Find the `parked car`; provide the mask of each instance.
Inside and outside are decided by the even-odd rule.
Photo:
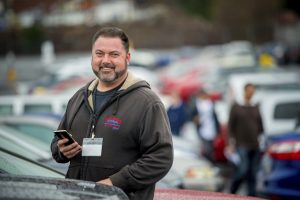
[[[120,200],[128,200],[128,198],[124,192],[121,189],[114,186],[110,186],[101,184],[97,184],[93,182],[74,180],[69,179],[42,177],[44,178],[33,176],[20,176],[6,175],[0,174],[0,199],[34,199],[38,200],[51,199],[55,200],[62,199],[87,199]]]
[[[38,140],[25,134],[2,124],[0,124],[0,133],[1,147],[2,147],[10,151],[17,153],[34,160],[38,161],[42,161],[46,160],[51,159],[51,156],[49,147],[48,145],[48,149],[45,144]]]
[[[52,140],[54,136],[53,131],[56,130],[60,122],[60,118],[55,116],[35,115],[22,115],[20,116],[12,116],[0,117],[0,124],[3,124],[19,131],[20,132],[28,135],[43,142],[47,145],[50,146]]]
[[[289,131],[294,129],[297,117],[300,112],[300,90],[296,91],[288,91],[264,92],[262,98],[260,102],[260,110],[262,117],[265,135],[272,135]]]
[[[181,136],[172,136],[173,143],[174,149],[174,159],[173,164],[170,171],[167,175],[167,177],[162,178],[169,180],[168,176],[173,176],[177,177],[176,182],[178,183],[176,187],[179,188],[201,190],[217,191],[221,190],[224,186],[224,180],[222,176],[219,168],[214,166],[210,161],[201,156],[200,152],[201,146],[200,141],[197,134],[195,129],[192,124],[188,123],[182,130]]]
[[[17,145],[13,142],[9,140],[1,141],[5,139],[0,137],[0,144],[14,152],[22,155],[26,157],[42,163],[61,172],[65,173],[67,172],[68,164],[56,163],[51,157],[49,152],[50,148],[50,144],[53,138],[53,131],[57,128],[59,121],[57,118],[50,117],[37,115],[31,115],[27,116],[16,116],[0,117],[0,128],[3,127],[4,130],[10,131],[9,134],[11,134],[10,138],[14,138],[13,134],[25,134],[25,139],[21,142],[21,146],[18,142]],[[182,183],[182,177],[173,170],[171,170],[163,179],[158,182],[157,187],[164,188],[177,188],[181,187]],[[32,141],[29,137],[33,137],[33,141],[35,141],[30,144],[35,144],[37,139],[39,141],[38,143],[42,142],[46,148],[47,152],[47,158],[41,158],[40,153],[44,151],[36,149],[32,152],[31,149],[24,148],[22,144],[26,143],[26,141]],[[12,131],[13,128],[19,131]],[[1,126],[3,123],[5,126]]]
[[[4,149],[1,145],[0,150],[0,157],[1,161],[0,164],[0,168],[1,174],[22,175],[39,176],[43,177],[64,178],[64,174],[47,166],[28,158],[21,155],[12,151],[10,151],[5,148]]]
[[[9,127],[2,124],[0,124],[0,144],[2,148],[20,155],[32,160],[42,163],[48,166],[56,169],[64,173],[66,173],[68,165],[69,164],[58,163],[53,160],[50,150],[50,144],[46,144],[43,142],[35,138]]]
[[[235,101],[239,102],[243,100],[244,90],[245,85],[249,83],[256,85],[256,93],[253,98],[254,101],[258,101],[262,98],[258,95],[262,91],[268,91],[291,90],[300,90],[300,72],[296,71],[292,71],[274,70],[275,71],[263,72],[250,73],[236,74],[230,75],[228,81],[228,89],[226,93],[227,95],[226,99],[229,104]]]
[[[187,189],[199,190],[214,191],[220,191],[223,189],[225,181],[221,175],[221,172],[219,168],[214,166],[208,161],[203,158],[193,158],[186,156],[187,157],[179,156],[177,157],[175,153],[173,164],[171,169],[174,169],[183,179],[182,188]]]
[[[159,181],[156,184],[156,188],[173,188],[183,188],[183,177],[180,176],[174,169],[170,169],[168,173]]]
[[[255,53],[253,44],[252,44],[248,41],[233,41],[228,43],[227,43],[222,46],[222,50],[219,57],[219,65],[226,68],[247,67],[253,67],[257,66],[257,61]]]
[[[183,138],[173,137],[174,141],[174,160],[171,169],[175,172],[182,178],[182,182],[181,187],[185,189],[201,190],[214,191],[220,191],[224,186],[225,181],[221,175],[221,172],[219,168],[214,166],[214,165],[200,155],[200,149],[196,143],[192,145],[189,141]]]
[[[262,200],[261,198],[246,196],[238,195],[234,194],[230,194],[218,192],[205,191],[189,190],[183,189],[185,190],[179,189],[156,189],[155,192],[154,196],[154,200],[216,200],[220,199],[229,200]]]
[[[68,94],[72,95],[73,94],[78,90],[89,82],[90,82],[96,77],[89,75],[90,76],[85,75],[81,75],[81,76],[70,77],[62,80],[60,80],[54,83],[50,86],[46,87],[37,87],[36,89],[36,93],[38,94],[45,95],[45,94],[49,95],[51,94],[55,95]]]
[[[300,135],[300,127],[298,127],[298,130],[293,131],[289,131],[285,133],[270,136],[267,140],[267,146],[266,151],[263,157],[260,169],[257,175],[258,179],[257,189],[259,193],[263,194],[270,199],[300,199]]]
[[[33,114],[44,113],[49,113],[58,114],[62,115],[65,111],[66,107],[68,101],[71,96],[70,94],[66,95],[6,95],[0,96],[0,115],[4,116],[13,115]]]
[[[90,56],[86,54],[84,54],[80,55],[72,56],[62,60],[60,60],[52,64],[51,67],[47,68],[47,73],[45,76],[39,77],[30,85],[28,90],[28,94],[40,94],[44,93],[47,88],[51,87],[58,82],[60,82],[66,80],[71,80],[74,78],[82,76],[86,77],[90,76],[94,76],[93,75],[92,69],[87,66],[90,66]]]

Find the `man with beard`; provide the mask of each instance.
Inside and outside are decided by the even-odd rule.
[[[148,83],[136,77],[126,70],[130,60],[129,43],[128,37],[121,29],[113,27],[105,27],[96,33],[93,38],[91,66],[97,78],[76,92],[69,102],[64,116],[58,128],[67,130],[74,137],[75,143],[66,146],[68,139],[60,139],[55,136],[52,142],[51,147],[53,158],[58,162],[63,163],[70,162],[66,178],[94,181],[98,183],[116,186],[124,190],[130,199],[153,199],[155,183],[165,176],[171,167],[173,160],[173,148],[170,127],[164,106],[161,101],[151,89]]]

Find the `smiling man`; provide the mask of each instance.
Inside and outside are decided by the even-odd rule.
[[[76,142],[70,145],[66,145],[68,139],[60,139],[55,136],[51,145],[53,157],[57,162],[65,163],[70,162],[66,178],[94,181],[98,183],[117,186],[124,190],[130,199],[153,199],[155,183],[165,176],[171,167],[173,160],[173,148],[169,123],[164,106],[159,98],[151,89],[148,83],[143,80],[137,78],[127,70],[130,61],[129,42],[127,35],[120,29],[115,27],[104,27],[94,35],[92,49],[92,69],[97,78],[76,92],[69,102],[64,116],[58,128],[67,130],[73,137]]]

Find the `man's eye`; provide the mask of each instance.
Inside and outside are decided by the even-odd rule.
[[[118,57],[120,55],[117,53],[112,53],[111,56],[114,57]]]
[[[103,53],[97,52],[96,55],[99,56],[99,57],[105,55]]]

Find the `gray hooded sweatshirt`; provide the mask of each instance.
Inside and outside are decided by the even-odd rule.
[[[66,177],[67,178],[94,181],[96,182],[106,178],[110,178],[114,186],[121,188],[128,195],[130,199],[137,199],[142,200],[153,199],[155,186],[155,183],[164,177],[171,167],[173,160],[173,148],[170,127],[166,112],[164,106],[161,101],[146,82],[135,77],[129,72],[126,80],[120,88],[101,109],[99,113],[94,113],[92,93],[98,85],[98,80],[93,81],[75,93],[68,103],[67,109],[58,129],[65,129],[72,134],[75,140],[81,145],[84,138],[91,138],[92,132],[95,132],[95,138],[103,138],[102,153],[101,157],[84,157],[79,154],[70,160],[63,156],[59,151],[57,145],[58,138],[55,136],[52,142],[51,147],[53,158],[58,162],[62,163],[71,162]]]

